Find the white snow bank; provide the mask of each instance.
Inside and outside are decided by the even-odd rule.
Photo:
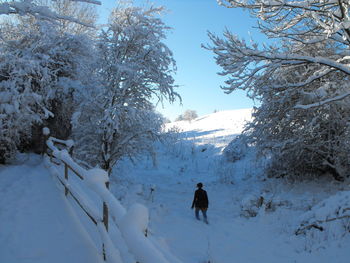
[[[149,222],[149,216],[148,209],[144,206],[140,204],[134,204],[128,211],[128,212],[124,217],[122,222],[121,225],[129,224],[133,224],[139,231],[146,234],[147,229]]]
[[[321,231],[324,231],[328,224],[335,221],[343,227],[344,227],[344,234],[350,230],[350,191],[344,191],[336,194],[319,203],[319,204],[315,206],[308,212],[301,216],[300,221],[301,221],[299,229],[301,234],[312,228],[315,228]],[[344,222],[345,218],[348,222],[348,226],[344,226]],[[307,226],[311,226],[310,228]]]
[[[107,172],[101,169],[97,168],[93,168],[91,169],[86,171],[84,175],[85,182],[91,187],[93,188],[95,185],[99,185],[100,186],[105,187],[106,183],[109,181],[108,174]]]
[[[99,222],[98,222],[97,226],[102,239],[105,246],[105,250],[107,262],[112,263],[123,263],[123,261],[121,258],[119,250],[117,250],[112,242],[110,237],[103,223]]]
[[[147,239],[145,231],[147,230],[148,220],[149,217],[147,208],[139,204],[135,204],[130,208],[128,212],[124,217],[120,225],[120,229],[130,249],[135,256],[138,261],[144,263],[167,263],[169,262],[161,252]]]
[[[295,233],[298,238],[303,238],[308,241],[304,249],[311,252],[323,248],[331,246],[333,244],[337,244],[340,248],[343,243],[346,247],[350,240],[350,191],[342,191],[328,198],[312,208],[311,210],[300,217],[300,223]]]

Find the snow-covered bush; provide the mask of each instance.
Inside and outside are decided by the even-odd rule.
[[[187,160],[191,159],[194,154],[196,154],[197,150],[204,152],[207,147],[208,146],[205,146],[197,147],[194,141],[192,140],[188,140],[184,139],[184,133],[185,133],[182,129],[177,126],[170,126],[166,132],[162,134],[162,140],[161,138],[162,143],[165,147],[169,153],[170,153],[176,158],[178,158],[182,160]],[[185,167],[182,167],[180,171],[182,173],[185,169]]]
[[[258,213],[263,204],[264,200],[264,199],[261,195],[260,197],[253,195],[248,195],[242,200],[241,205],[241,216],[248,218],[257,216]]]
[[[62,138],[67,137],[70,133],[70,118],[73,111],[73,102],[74,92],[81,87],[81,82],[85,82],[82,73],[89,63],[84,58],[91,57],[89,43],[86,38],[68,33],[87,32],[84,28],[92,28],[95,17],[88,4],[101,4],[101,1],[89,0],[72,0],[46,1],[23,0],[19,1],[3,1],[0,5],[0,15],[10,15],[8,20],[1,20],[0,63],[0,164],[12,158],[17,150],[41,152],[44,146],[41,130],[42,126],[49,126],[55,136]]]
[[[349,128],[347,119],[350,109],[347,98],[341,101],[310,108],[306,110],[297,108],[299,104],[307,101],[314,101],[321,96],[327,97],[346,89],[346,87],[341,88],[344,83],[342,74],[329,75],[325,83],[315,83],[298,89],[282,88],[277,92],[274,88],[269,89],[265,88],[261,90],[262,105],[255,111],[253,120],[246,131],[249,137],[255,142],[260,153],[268,153],[271,157],[268,172],[269,176],[280,177],[286,176],[297,178],[316,177],[328,174],[340,181],[348,175],[349,164],[347,161],[349,157],[349,146],[348,142]],[[292,78],[297,78],[299,74],[308,74],[303,68],[293,67],[289,69],[283,69],[284,73],[276,70],[277,78],[290,76]],[[271,88],[278,80],[270,77]],[[329,51],[324,48],[325,54]]]
[[[226,148],[216,164],[215,174],[217,174],[221,182],[226,183],[234,184],[242,182],[249,180],[253,180],[252,183],[256,183],[258,181],[265,180],[266,174],[264,170],[266,165],[267,160],[265,156],[258,156],[257,153],[256,147],[252,145],[247,145],[245,139],[243,142],[239,139],[234,139],[231,143],[234,147],[235,151],[229,151],[232,149],[227,146],[228,153],[226,155]],[[234,157],[234,161],[231,161],[232,157]],[[238,159],[237,157],[241,157]]]
[[[228,162],[234,162],[240,160],[244,157],[245,157],[247,150],[247,144],[245,140],[245,136],[243,134],[242,136],[238,136],[225,147],[224,152],[223,152],[225,157]]]
[[[182,129],[177,126],[169,126],[171,127],[166,127],[163,131],[161,141],[168,151],[177,156],[180,154],[181,150],[179,146],[183,141],[181,135],[181,134],[183,131]]]
[[[181,138],[180,133],[184,132],[183,131],[180,127],[176,126],[169,126],[171,127],[166,127],[163,131],[164,140],[165,140],[169,143],[175,143],[182,139]]]
[[[82,66],[89,54],[90,49],[84,37],[60,34],[55,29],[55,24],[40,21],[34,25],[18,25],[18,30],[11,36],[4,36],[1,41],[0,54],[0,70],[1,74],[0,83],[0,136],[1,154],[6,160],[16,152],[17,148],[41,151],[42,141],[41,126],[49,127],[53,135],[59,137],[66,137],[70,129],[70,117],[73,111],[73,95],[76,90],[81,88]]]
[[[275,212],[277,208],[286,207],[290,208],[293,204],[288,200],[281,200],[277,199],[274,195],[263,193],[259,195],[253,194],[248,195],[242,200],[241,205],[241,216],[248,218],[250,217],[254,217],[258,215],[259,211],[270,212]]]
[[[350,191],[342,191],[324,200],[300,217],[300,223],[296,229],[295,234],[303,236],[307,239],[312,241],[307,249],[310,250],[317,247],[321,247],[327,244],[327,242],[331,242],[337,240],[339,241],[346,236],[349,236],[350,228]]]

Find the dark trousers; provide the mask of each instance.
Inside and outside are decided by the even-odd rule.
[[[206,215],[207,208],[200,208],[196,207],[195,210],[195,215],[198,220],[200,220],[199,213],[199,211],[201,211],[203,215],[204,221],[208,222],[207,221],[207,213]]]

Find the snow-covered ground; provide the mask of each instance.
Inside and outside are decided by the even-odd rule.
[[[25,155],[26,160],[22,160],[22,164],[6,166],[0,166],[0,263],[57,263],[66,262],[75,263],[79,262],[90,263],[94,263],[103,262],[96,248],[91,239],[81,224],[78,218],[67,203],[64,193],[57,187],[56,183],[43,165],[41,157],[33,155]]]
[[[114,172],[113,191],[126,207],[136,202],[144,203],[150,210],[150,233],[156,237],[161,237],[160,242],[169,248],[182,262],[189,263],[254,263],[293,262],[308,263],[333,262],[344,263],[349,262],[350,253],[348,249],[350,242],[349,236],[338,236],[316,239],[293,234],[301,222],[299,218],[313,205],[344,187],[333,182],[301,183],[290,183],[286,181],[267,179],[261,174],[261,168],[248,157],[229,168],[234,175],[230,183],[222,181],[222,171],[226,171],[221,156],[222,150],[235,136],[241,132],[245,121],[250,119],[251,110],[244,110],[219,112],[188,122],[183,121],[167,125],[167,129],[176,126],[180,133],[178,137],[185,140],[171,140],[164,146],[159,146],[155,166],[150,158],[139,161],[134,165],[127,161],[121,162]],[[209,196],[209,226],[194,219],[194,212],[190,207],[197,182],[203,182]],[[258,216],[247,218],[241,216],[241,205],[263,195],[267,204],[271,199],[276,207],[275,212],[263,207],[257,209]]]
[[[338,204],[345,206],[350,203],[349,186],[331,181],[293,183],[279,179],[269,179],[262,173],[261,162],[254,161],[254,152],[248,153],[245,158],[235,163],[227,163],[222,157],[223,148],[242,131],[245,121],[250,119],[251,110],[245,110],[217,112],[189,122],[170,123],[166,128],[171,129],[175,124],[179,133],[167,137],[166,143],[157,145],[157,158],[144,157],[134,164],[127,160],[120,162],[113,172],[111,188],[115,196],[128,209],[137,202],[145,205],[149,210],[149,220],[148,237],[162,252],[166,253],[170,263],[180,263],[175,257],[184,263],[282,263],[286,262],[309,263],[350,262],[350,236],[344,229],[350,226],[349,210],[339,210]],[[101,249],[96,243],[97,237],[77,213],[72,211],[75,207],[64,196],[62,188],[43,165],[41,157],[33,155],[23,155],[18,164],[0,167],[0,263],[101,262]],[[191,205],[195,188],[197,182],[202,182],[209,195],[208,225],[196,220]],[[335,214],[345,217],[340,221],[334,221],[321,232],[316,229],[307,231],[306,235],[294,235],[301,221],[313,222],[313,217],[330,219]],[[258,207],[251,204],[261,199],[262,206]],[[256,213],[255,217],[246,217],[247,213]]]

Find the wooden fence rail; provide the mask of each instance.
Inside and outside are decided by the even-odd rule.
[[[56,165],[64,164],[64,180],[58,176],[56,176],[61,184],[63,185],[66,198],[69,194],[75,200],[78,205],[93,223],[97,225],[100,220],[95,218],[83,204],[83,202],[74,193],[70,188],[68,183],[69,179],[69,171],[72,171],[79,179],[84,180],[84,176],[80,174],[77,170],[72,167],[65,161],[61,159],[54,155],[52,149],[48,147],[46,152],[49,157],[51,162]],[[60,147],[67,148],[71,157],[73,152],[73,146],[67,145],[64,141],[60,140],[51,137],[46,139],[49,145],[49,139],[53,146],[59,145]],[[107,232],[108,232],[108,228],[109,209],[107,203],[103,200],[102,211],[102,221],[104,225]],[[102,250],[103,258],[106,262],[107,259],[106,256],[105,245],[102,239]],[[106,182],[106,187],[109,188],[109,184],[110,183]]]
[[[145,234],[145,229],[141,229],[138,221],[133,217],[135,213],[149,214],[147,208],[141,205],[137,205],[127,211],[113,195],[109,190],[108,176],[104,171],[93,168],[85,169],[72,159],[73,151],[73,142],[60,140],[47,135],[45,139],[48,147],[46,151],[48,157],[50,171],[56,176],[64,188],[65,197],[71,196],[86,215],[96,226],[100,235],[102,243],[102,253],[104,261],[113,262],[123,262],[120,251],[113,243],[111,236],[111,232],[115,234],[114,231],[107,232],[113,227],[117,227],[120,232],[122,242],[123,255],[129,255],[135,258],[135,262],[154,263],[158,263],[181,262],[173,256],[170,256],[161,251]],[[77,185],[69,182],[72,175],[76,175],[80,180],[85,181],[88,188],[96,193],[101,200],[102,208],[97,208],[88,201],[90,201]],[[57,169],[58,166],[64,168],[64,176],[59,173]],[[168,256],[172,258],[169,262]],[[109,226],[109,218],[111,221]]]

